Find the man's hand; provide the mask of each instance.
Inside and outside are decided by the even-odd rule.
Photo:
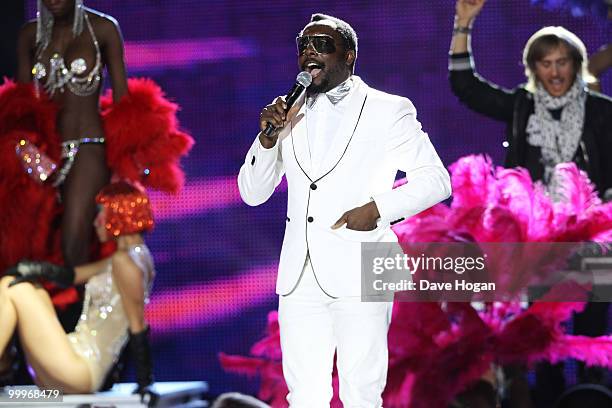
[[[360,207],[355,208],[344,213],[331,228],[336,230],[346,223],[347,229],[359,231],[370,231],[375,229],[377,225],[376,222],[380,215],[376,203],[372,201]]]
[[[460,26],[467,27],[471,22],[480,12],[486,0],[457,0],[456,5],[456,23]]]
[[[275,145],[280,132],[299,110],[299,105],[295,104],[287,113],[285,113],[287,106],[284,97],[278,97],[275,102],[266,106],[260,113],[260,131],[259,138],[263,147],[270,148]],[[264,135],[263,133],[269,122],[276,128],[270,137]]]

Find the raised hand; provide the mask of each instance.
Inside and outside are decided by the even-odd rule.
[[[456,5],[456,22],[461,26],[468,26],[471,22],[480,12],[486,0],[457,0]]]
[[[278,97],[275,102],[266,106],[260,113],[260,130],[262,131],[259,138],[263,146],[267,148],[274,146],[280,132],[299,110],[299,105],[294,104],[288,112],[285,112],[287,106],[284,97]],[[270,137],[263,135],[263,132],[267,126],[270,123],[275,126],[275,130]]]

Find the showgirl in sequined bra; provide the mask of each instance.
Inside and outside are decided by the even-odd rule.
[[[122,350],[129,341],[130,350],[135,361],[138,387],[135,391],[144,394],[153,380],[148,331],[144,318],[144,306],[147,301],[155,273],[152,257],[140,234],[154,226],[148,197],[141,190],[123,181],[106,186],[96,198],[101,208],[95,221],[96,232],[102,242],[112,239],[117,243],[117,251],[108,258],[73,268],[64,267],[45,262],[22,261],[8,271],[7,275],[0,280],[0,363],[15,330],[19,329],[20,337],[28,362],[35,373],[35,381],[41,388],[60,389],[67,393],[87,393],[99,390],[106,376],[117,360]],[[47,292],[37,284],[40,278],[52,281],[62,286],[85,283],[85,301],[76,330],[66,335],[59,322]]]
[[[111,17],[85,7],[82,0],[38,0],[37,18],[24,26],[20,33],[18,51],[18,81],[24,83],[33,82],[37,97],[51,99],[58,106],[57,129],[62,143],[61,162],[57,164],[54,175],[43,174],[41,179],[59,189],[59,197],[65,207],[61,224],[63,258],[66,264],[72,266],[88,262],[92,234],[91,223],[95,215],[94,196],[109,180],[109,171],[105,157],[105,136],[99,109],[99,101],[103,70],[107,69],[113,91],[113,98],[116,103],[127,91],[127,84],[123,52],[123,43],[117,22]]]
[[[179,106],[166,98],[164,92],[153,80],[146,78],[126,78],[123,51],[123,42],[117,22],[111,17],[85,7],[82,0],[38,0],[37,20],[26,23],[19,34],[17,82],[6,78],[0,87],[0,198],[0,263],[0,278],[6,269],[23,259],[47,261],[72,267],[100,258],[101,249],[94,234],[93,221],[96,215],[95,196],[109,182],[111,173],[117,179],[130,181],[158,191],[178,193],[185,182],[180,160],[191,148],[194,139],[181,129],[177,114]],[[43,286],[50,294],[64,327],[73,329],[79,317],[82,296],[75,287],[62,288],[44,281]],[[101,92],[103,73],[110,87]]]

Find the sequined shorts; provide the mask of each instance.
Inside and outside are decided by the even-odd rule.
[[[61,158],[64,161],[53,183],[54,188],[61,185],[65,180],[69,173],[77,155],[80,145],[87,144],[105,144],[105,138],[95,138],[83,137],[85,138],[75,139],[64,141],[61,145],[62,149]]]

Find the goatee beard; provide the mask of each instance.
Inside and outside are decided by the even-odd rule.
[[[320,85],[312,85],[307,88],[307,95],[312,96],[316,95],[320,93],[323,93],[327,91],[329,86],[329,82],[328,80],[324,80]]]

